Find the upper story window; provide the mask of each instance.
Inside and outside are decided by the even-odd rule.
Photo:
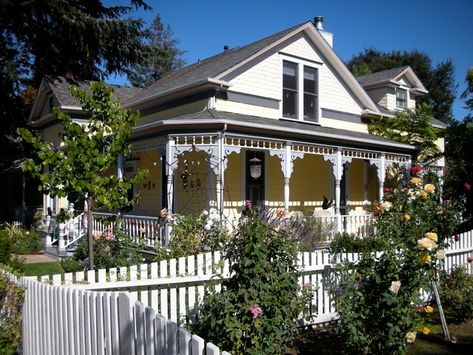
[[[406,89],[396,88],[396,107],[400,109],[406,109],[407,107],[407,102],[408,96],[407,91]]]
[[[318,122],[318,69],[291,61],[283,60],[283,89],[282,112],[283,117],[309,121],[314,122]]]

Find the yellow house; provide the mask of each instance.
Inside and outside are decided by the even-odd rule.
[[[215,206],[229,221],[238,218],[247,200],[262,208],[283,208],[288,211],[305,211],[337,221],[339,230],[346,228],[351,219],[368,215],[372,202],[382,200],[386,166],[394,164],[409,166],[416,148],[368,134],[367,117],[393,117],[393,111],[414,107],[416,98],[426,93],[425,88],[409,67],[399,68],[356,80],[332,48],[333,35],[323,29],[323,18],[317,17],[314,21],[300,24],[245,46],[230,49],[170,74],[144,89],[116,87],[115,94],[126,108],[139,111],[142,117],[134,130],[131,156],[118,161],[118,174],[131,174],[138,169],[149,169],[149,180],[134,188],[141,192],[142,198],[130,213],[147,216],[157,216],[163,207],[180,214],[197,213]],[[39,129],[45,138],[60,145],[59,133],[61,129],[51,114],[51,108],[57,106],[67,111],[77,119],[86,119],[67,89],[67,82],[86,87],[88,83],[62,78],[44,78],[30,118],[31,125]],[[64,201],[55,201],[45,197],[44,207],[56,210],[66,206]]]

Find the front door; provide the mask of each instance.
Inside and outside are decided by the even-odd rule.
[[[250,200],[252,203],[252,205],[258,208],[263,208],[265,199],[265,156],[264,152],[258,151],[246,151],[246,161],[245,165],[246,169],[245,194],[245,200]]]

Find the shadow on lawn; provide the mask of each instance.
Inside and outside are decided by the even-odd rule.
[[[473,354],[473,321],[461,324],[449,324],[450,332],[453,337],[454,341],[450,342],[445,340],[439,326],[429,335],[418,334],[415,344],[407,346],[407,354],[411,355],[452,354],[456,354],[460,355],[467,354]],[[342,348],[343,341],[334,331],[333,326],[331,327],[312,329],[313,328],[301,329],[292,349],[286,352],[286,355],[301,355],[318,354],[322,355],[351,354],[348,352],[344,352]]]

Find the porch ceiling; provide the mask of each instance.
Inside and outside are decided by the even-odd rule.
[[[349,147],[380,149],[384,151],[400,152],[411,154],[416,150],[414,146],[403,144],[366,133],[331,128],[309,123],[285,120],[278,120],[255,116],[212,110],[205,110],[200,112],[181,116],[136,127],[134,131],[136,137],[145,136],[162,131],[169,133],[184,133],[189,130],[193,131],[197,130],[221,129],[225,128],[228,133],[249,133],[263,137],[291,140],[297,140],[309,143],[317,143],[341,145]]]

